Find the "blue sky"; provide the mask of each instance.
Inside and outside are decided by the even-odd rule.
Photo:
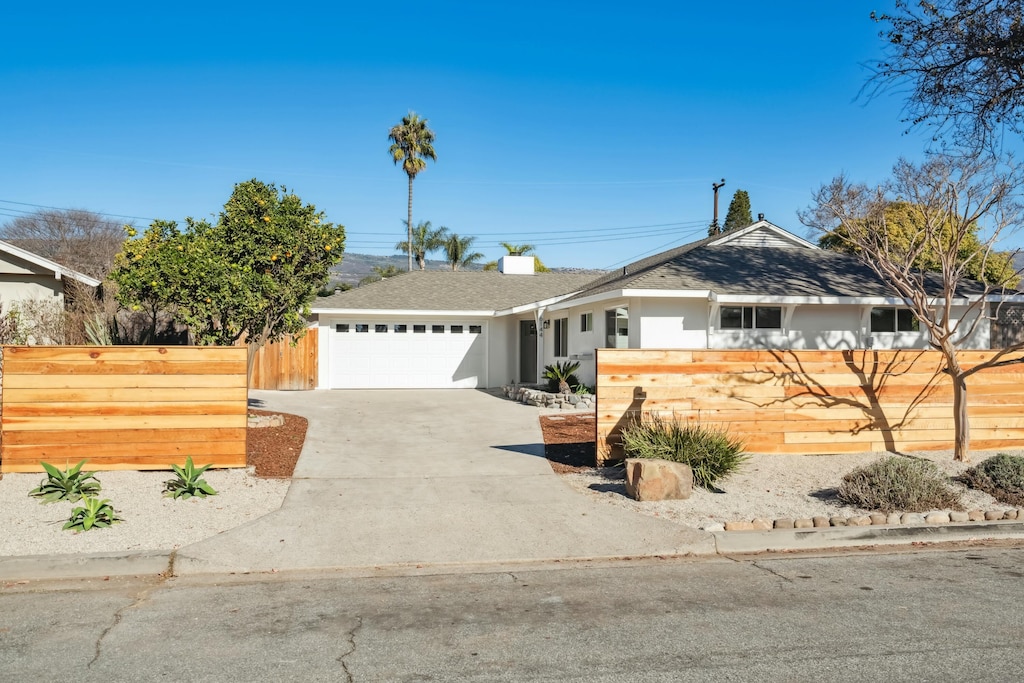
[[[219,211],[235,183],[253,177],[285,185],[347,227],[347,251],[388,255],[404,234],[407,180],[387,155],[387,130],[411,109],[426,117],[436,133],[438,160],[415,180],[414,217],[478,239],[475,247],[491,259],[501,255],[500,241],[533,243],[548,266],[610,267],[704,235],[712,214],[711,182],[726,178],[719,203],[722,218],[736,188],[749,191],[753,211],[800,235],[808,234],[795,217],[817,187],[843,170],[854,180],[880,182],[900,155],[920,160],[927,141],[924,133],[905,134],[898,94],[867,101],[857,97],[882,46],[869,12],[888,9],[892,2],[805,2],[479,3],[332,3],[175,3],[169,6],[53,4],[5,9],[5,38],[0,44],[0,221],[41,206],[84,208],[136,220],[207,217]]]

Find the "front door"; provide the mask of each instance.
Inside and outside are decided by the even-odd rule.
[[[536,322],[524,320],[519,323],[520,330],[519,335],[520,358],[519,381],[523,383],[537,383],[537,331]]]

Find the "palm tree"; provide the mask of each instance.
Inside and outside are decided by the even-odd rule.
[[[500,245],[506,249],[508,255],[515,256],[524,256],[533,255],[535,264],[534,268],[536,272],[549,272],[549,270],[542,262],[535,252],[535,246],[531,244],[515,244],[507,242],[501,242]],[[493,262],[493,268],[491,263],[485,264],[485,270],[495,270],[497,267],[497,262]]]
[[[411,251],[415,258],[420,270],[425,270],[425,255],[430,252],[443,249],[447,235],[447,228],[443,226],[433,230],[430,221],[419,223],[411,233],[412,245],[405,241],[397,243],[395,249],[405,253]]]
[[[416,175],[426,167],[426,159],[436,160],[436,154],[433,145],[436,136],[427,126],[427,120],[410,111],[399,124],[391,128],[388,139],[392,142],[389,151],[395,165],[401,164],[408,177],[408,209],[407,228],[408,270],[412,271],[412,225],[413,181]]]
[[[500,242],[500,245],[506,249],[508,255],[517,256],[525,256],[535,253],[535,246],[530,244],[515,244],[507,242]]]
[[[479,252],[474,252],[470,253],[469,250],[476,238],[472,236],[461,237],[453,232],[445,242],[444,247],[446,254],[446,258],[453,271],[457,271],[460,268],[471,264],[482,258],[483,254]]]

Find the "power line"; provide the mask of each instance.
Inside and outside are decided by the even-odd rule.
[[[37,209],[46,209],[62,211],[74,211],[80,209],[74,209],[44,205],[0,199],[0,203],[34,207]],[[151,218],[100,212],[95,212],[108,217],[136,219],[135,220],[151,221],[156,220]],[[33,213],[32,211],[24,211],[17,209],[9,208],[10,211],[19,211],[24,214]]]
[[[678,240],[673,240],[664,244],[635,256],[630,257],[612,264],[604,268],[606,270],[610,270],[624,264],[632,263],[645,257],[659,252],[678,243]],[[683,234],[690,235],[699,232],[697,229]]]

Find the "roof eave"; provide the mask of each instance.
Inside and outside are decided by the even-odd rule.
[[[63,277],[68,277],[88,286],[93,287],[99,287],[101,281],[74,270],[61,265],[51,260],[4,241],[0,241],[0,250],[33,264],[46,269],[54,273],[55,279],[59,280]]]

